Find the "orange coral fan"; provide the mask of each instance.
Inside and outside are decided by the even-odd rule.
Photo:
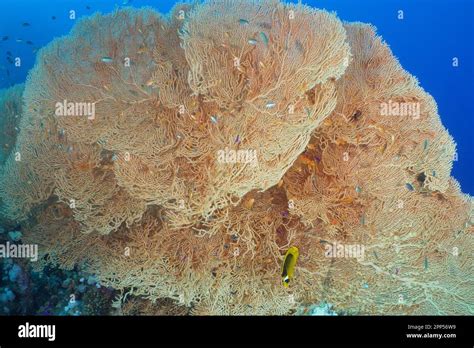
[[[471,310],[467,304],[472,301],[472,282],[463,280],[462,287],[457,284],[472,271],[466,265],[473,262],[467,251],[473,248],[472,229],[472,199],[461,194],[457,183],[449,176],[454,152],[453,141],[441,124],[433,99],[419,87],[416,80],[403,70],[370,25],[348,24],[346,28],[354,59],[343,78],[338,83],[338,103],[332,115],[316,130],[306,151],[284,177],[284,186],[294,205],[293,213],[301,217],[306,224],[315,228],[320,239],[336,244],[365,246],[364,261],[352,262],[337,259],[327,273],[337,272],[338,280],[334,279],[324,299],[348,310],[365,313],[467,313]],[[420,113],[411,115],[385,115],[383,107],[390,102],[419,103]]]
[[[308,142],[312,131],[335,108],[334,81],[344,73],[350,55],[343,27],[333,15],[300,6],[284,6],[272,0],[259,5],[247,2],[231,3],[239,10],[217,18],[216,27],[239,27],[239,17],[253,18],[245,29],[223,33],[210,27],[201,25],[206,18],[223,9],[221,2],[210,2],[192,9],[183,5],[174,11],[187,11],[186,21],[174,15],[167,21],[150,10],[120,11],[111,16],[93,17],[80,23],[69,37],[58,39],[42,51],[40,62],[31,74],[25,96],[27,104],[37,106],[28,118],[43,119],[48,117],[59,101],[93,104],[95,114],[91,117],[55,117],[54,121],[72,146],[89,146],[96,144],[117,156],[113,170],[117,183],[130,196],[147,204],[162,205],[173,210],[174,226],[189,226],[199,217],[209,218],[214,211],[239,201],[242,196],[254,189],[266,189],[277,183]],[[220,151],[255,153],[252,163],[237,160],[220,161]],[[268,40],[255,45],[247,42],[257,29]],[[304,92],[311,86],[315,98],[306,101]],[[178,209],[176,202],[186,201],[185,209]],[[291,38],[292,47],[282,50]],[[256,128],[264,132],[263,137],[256,134]],[[295,19],[289,18],[289,11],[294,11]],[[275,79],[275,88],[267,82]],[[37,90],[39,83],[48,87]],[[279,78],[273,75],[281,70]],[[333,42],[327,40],[331,34]]]
[[[80,22],[69,36],[56,40],[40,52],[38,65],[31,72],[24,92],[25,108],[15,149],[23,155],[20,163],[10,155],[0,173],[2,211],[8,218],[22,220],[33,214],[35,219],[25,221],[24,240],[39,244],[43,262],[69,267],[81,262],[104,283],[123,292],[117,303],[127,313],[127,295],[136,295],[152,300],[170,298],[200,314],[282,314],[294,312],[300,304],[328,301],[338,310],[353,313],[472,313],[473,285],[468,275],[472,272],[473,222],[472,198],[462,194],[455,180],[449,177],[455,145],[438,118],[435,102],[400,65],[369,24],[343,24],[333,15],[301,5],[284,4],[274,0],[256,2],[215,0],[196,5],[178,5],[167,19],[150,10],[121,10],[107,16],[97,15]],[[282,255],[293,245],[301,251],[293,284],[287,289],[280,284]]]

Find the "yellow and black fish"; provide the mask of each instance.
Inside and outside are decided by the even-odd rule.
[[[289,248],[285,255],[283,264],[281,278],[282,276],[282,282],[285,287],[289,287],[289,283],[291,279],[292,279],[294,275],[294,271],[299,254],[299,252],[298,248],[293,246]]]

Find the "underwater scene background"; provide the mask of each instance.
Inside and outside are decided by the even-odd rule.
[[[453,176],[459,181],[464,192],[472,195],[474,191],[474,180],[471,179],[474,160],[474,140],[470,135],[474,126],[474,105],[470,102],[474,85],[474,47],[472,43],[474,30],[474,4],[468,0],[418,0],[413,2],[402,0],[366,0],[358,2],[356,7],[351,0],[320,0],[304,2],[305,4],[330,11],[335,11],[342,20],[370,23],[377,27],[378,32],[390,46],[406,70],[421,80],[423,86],[437,101],[439,112],[444,124],[457,143],[458,160],[453,163]],[[2,18],[0,25],[2,36],[10,36],[10,40],[0,43],[1,70],[0,87],[4,88],[14,84],[24,82],[29,71],[33,67],[36,55],[34,51],[50,42],[53,38],[66,35],[76,22],[69,19],[69,10],[74,9],[78,18],[97,12],[109,13],[119,7],[128,6],[137,7],[150,6],[162,13],[168,13],[176,2],[172,1],[133,0],[128,2],[120,1],[51,0],[46,2],[21,0],[5,0],[1,2]],[[8,51],[22,56],[22,68],[14,70],[6,59]],[[404,9],[405,16],[402,22],[394,14],[400,9]],[[453,70],[452,63],[453,57],[458,57],[460,61],[459,67]],[[23,22],[33,23],[31,27],[22,27]],[[15,42],[16,38],[25,39],[20,43]],[[34,45],[24,44],[30,40]],[[9,69],[9,77],[5,70]]]
[[[67,315],[269,315],[474,314],[473,244],[474,141],[471,135],[474,124],[473,88],[474,84],[474,3],[469,0],[419,0],[309,1],[282,3],[275,1],[207,1],[182,4],[171,1],[2,0],[0,4],[0,134],[3,138],[0,159],[0,314]],[[68,116],[69,102],[84,103],[86,114]],[[397,115],[400,105],[408,107],[408,115]]]

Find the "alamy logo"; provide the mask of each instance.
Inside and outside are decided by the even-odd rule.
[[[55,341],[55,325],[37,325],[27,323],[18,327],[18,338],[48,338],[48,341]]]
[[[364,246],[359,244],[347,245],[349,244],[344,244],[337,242],[325,244],[325,256],[332,258],[355,258],[359,260],[364,260]]]
[[[38,245],[34,244],[11,244],[8,240],[5,244],[0,244],[0,258],[28,258],[35,262],[38,260]]]
[[[226,148],[222,150],[217,151],[217,159],[218,163],[225,164],[223,163],[229,164],[242,163],[246,164],[247,163],[251,164],[252,166],[256,166],[258,162],[257,158],[257,154],[256,150],[234,150]]]
[[[420,102],[395,102],[390,100],[387,102],[382,102],[380,105],[380,112],[381,116],[409,116],[415,118],[413,119],[418,119],[420,116]]]
[[[55,111],[55,116],[86,116],[90,120],[95,119],[95,103],[85,102],[68,102],[66,99],[62,102],[57,102],[55,105],[56,110]]]

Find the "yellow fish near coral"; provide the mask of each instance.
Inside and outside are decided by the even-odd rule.
[[[282,276],[282,282],[285,287],[289,287],[289,283],[290,281],[293,277],[296,264],[299,255],[299,251],[298,248],[293,246],[289,248],[285,255],[283,264],[281,278]]]

